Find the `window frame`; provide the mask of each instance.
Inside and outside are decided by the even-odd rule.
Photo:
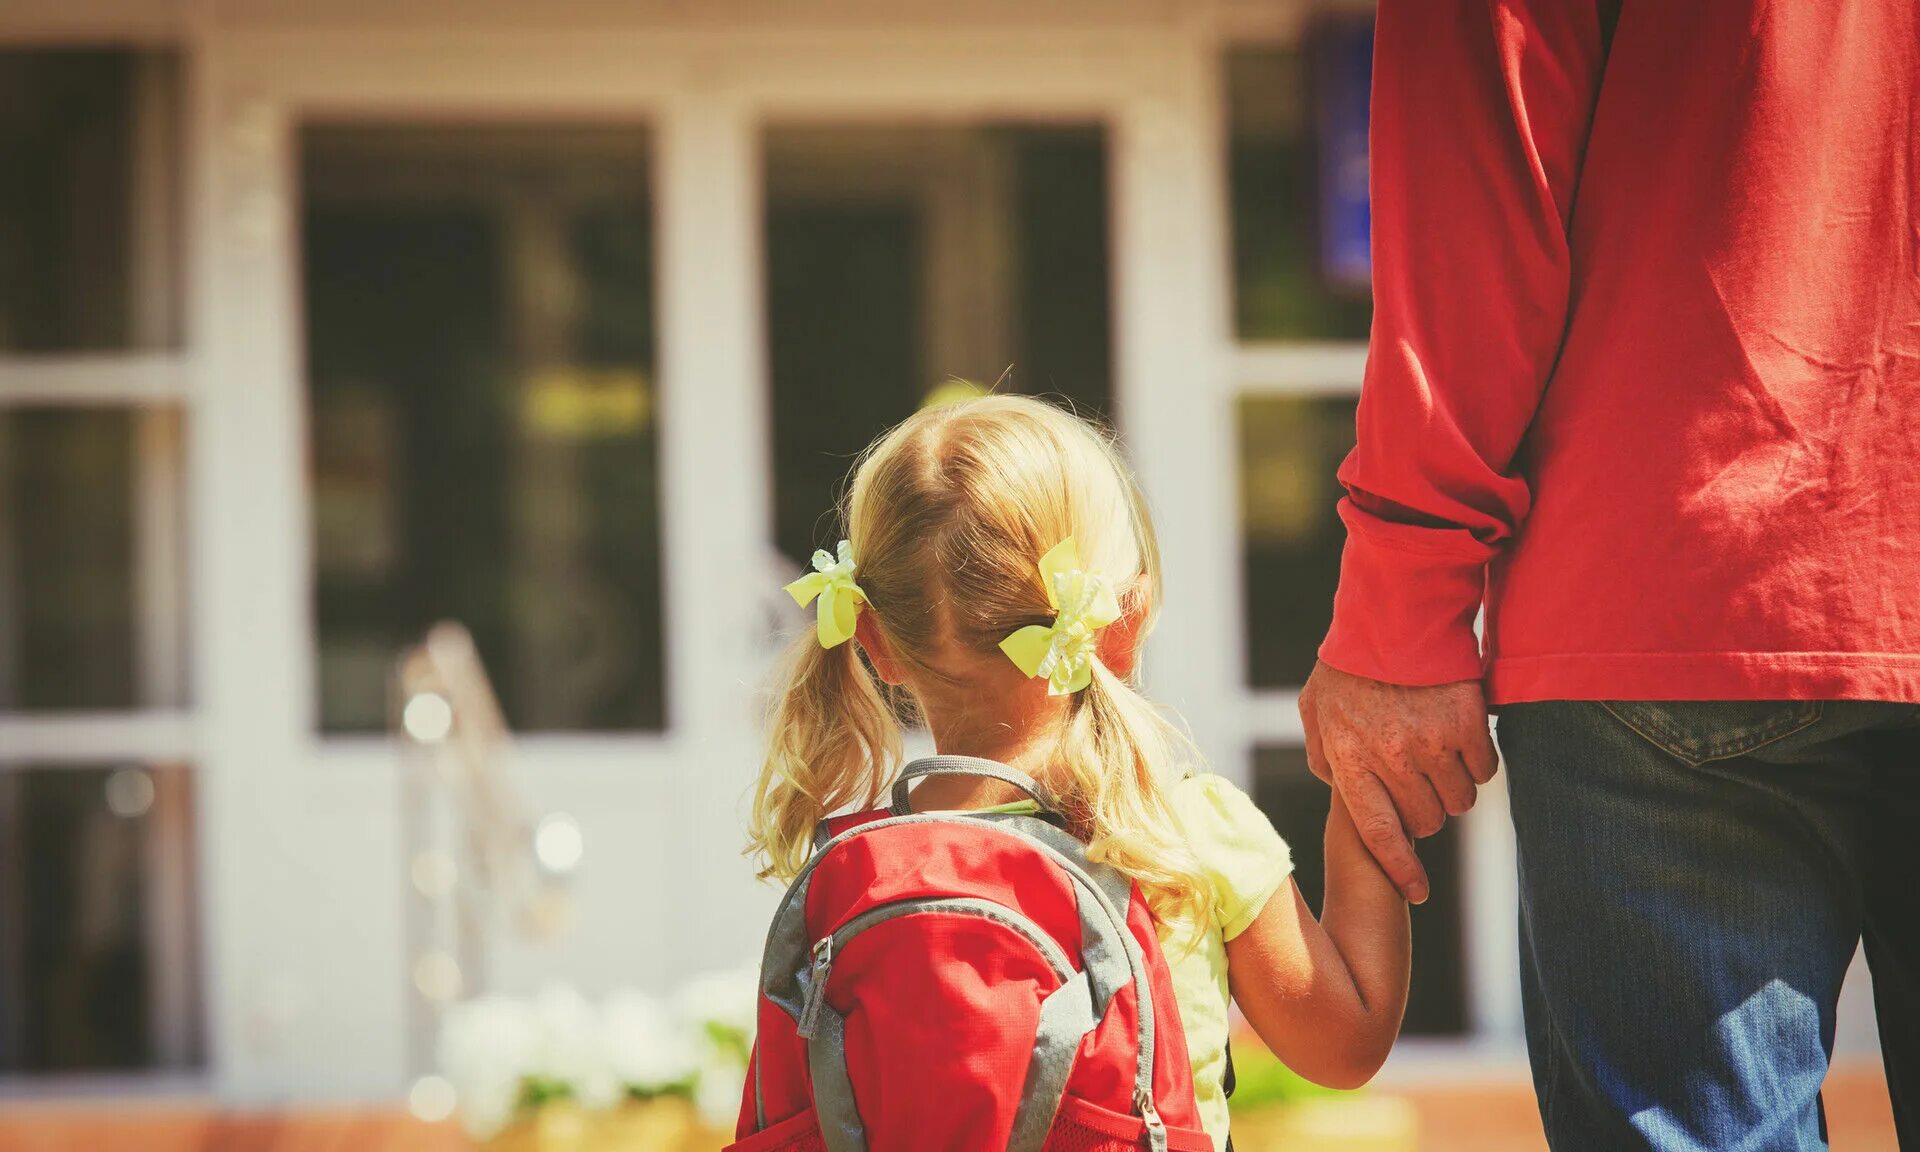
[[[103,49],[167,52],[174,57],[176,90],[162,120],[144,102],[134,109],[130,207],[141,218],[127,288],[139,294],[127,349],[0,353],[0,416],[23,410],[124,412],[133,423],[133,564],[136,702],[129,707],[0,710],[0,771],[93,769],[105,764],[180,766],[198,797],[202,746],[189,636],[193,623],[186,558],[192,545],[187,471],[197,422],[196,393],[201,370],[190,345],[191,313],[186,255],[195,233],[186,205],[191,157],[186,141],[196,83],[195,54],[186,38],[146,30],[99,37],[37,37],[18,31],[0,34],[0,51]],[[128,1086],[161,1094],[202,1093],[213,1075],[206,1025],[207,988],[199,861],[203,821],[195,813],[183,844],[174,845],[153,881],[164,922],[158,945],[155,1013],[165,1031],[161,1047],[197,1044],[200,1057],[192,1063],[107,1071],[15,1072],[0,1074],[0,1099],[31,1094],[117,1092]]]
[[[1518,955],[1518,892],[1511,824],[1506,820],[1506,778],[1504,772],[1482,788],[1476,807],[1459,821],[1463,935],[1467,1030],[1456,1037],[1420,1037],[1397,1045],[1388,1075],[1418,1078],[1443,1073],[1466,1054],[1477,1060],[1512,1067],[1525,1061]],[[1367,341],[1253,340],[1230,335],[1228,353],[1233,401],[1274,396],[1308,399],[1357,399],[1361,393],[1368,351]],[[1237,667],[1233,690],[1241,719],[1242,757],[1249,768],[1256,748],[1263,745],[1304,746],[1305,736],[1299,713],[1300,686],[1252,687],[1241,663]],[[1249,29],[1221,41],[1221,84],[1226,80],[1225,55],[1237,48],[1298,47],[1310,28],[1304,15],[1295,21]],[[1244,543],[1237,517],[1231,540],[1222,543],[1236,580],[1239,641],[1244,645],[1245,603],[1259,591],[1245,586]],[[1236,440],[1220,447],[1240,468]],[[1367,4],[1335,3],[1327,6],[1333,11],[1363,9]]]
[[[311,113],[288,124],[292,191],[296,205],[292,227],[297,269],[303,269],[302,236],[307,171],[298,149],[305,132],[338,129],[477,129],[482,135],[451,142],[454,155],[488,144],[483,133],[500,128],[511,146],[527,150],[530,141],[519,131],[550,122],[561,130],[631,132],[644,153],[636,166],[644,170],[644,179],[632,180],[627,172],[565,172],[559,181],[540,187],[538,196],[565,209],[587,207],[632,193],[645,198],[657,237],[657,130],[647,114],[535,117],[477,112],[470,117],[418,116],[403,111],[390,116],[380,112]],[[643,755],[661,752],[674,724],[671,651],[663,626],[658,688],[664,705],[658,726],[617,728],[543,728],[520,731],[518,742],[541,751],[587,747],[620,748]],[[320,634],[318,623],[319,556],[311,554],[303,577],[310,594],[309,669],[313,684],[308,720],[318,754],[347,760],[392,747],[389,735],[378,730],[326,729],[321,721]],[[392,206],[442,202],[444,190],[430,182],[423,185],[412,171],[388,170],[348,188],[327,191],[328,205],[356,209],[366,205]],[[302,521],[311,533],[315,474],[312,427],[315,402],[307,363],[299,369],[306,502]],[[659,356],[644,368],[648,374],[654,454],[661,451]],[[664,530],[656,525],[661,547],[660,612],[664,623],[669,604]],[[296,326],[307,341],[305,282],[296,288]],[[657,319],[660,278],[657,252],[650,267]],[[658,492],[655,514],[664,519],[667,494]],[[511,192],[485,205],[499,212]],[[503,669],[491,668],[497,690]],[[656,462],[656,487],[664,473]],[[513,242],[503,234],[503,251]],[[605,149],[606,138],[592,142]],[[484,203],[463,200],[463,207]],[[419,636],[401,638],[404,645]]]

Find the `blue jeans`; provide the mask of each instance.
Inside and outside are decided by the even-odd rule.
[[[1872,974],[1882,1047],[1903,1147],[1920,1149],[1920,705],[1854,702],[1545,702],[1504,707],[1497,722],[1517,834],[1524,1008],[1533,1075],[1547,1137],[1556,1150],[1798,1150],[1827,1148],[1819,1093],[1832,1051],[1837,997],[1852,954],[1863,937]]]

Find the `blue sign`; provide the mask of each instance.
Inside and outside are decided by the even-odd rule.
[[[1315,27],[1313,64],[1316,124],[1319,146],[1320,258],[1323,277],[1333,286],[1360,291],[1369,289],[1371,276],[1368,136],[1374,24],[1370,15],[1363,18],[1330,18]]]

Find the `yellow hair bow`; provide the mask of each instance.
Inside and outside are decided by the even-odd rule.
[[[1074,537],[1069,536],[1040,558],[1039,567],[1050,605],[1058,613],[1052,626],[1029,625],[1006,637],[999,647],[1026,675],[1047,679],[1049,695],[1065,695],[1079,691],[1091,683],[1096,631],[1119,620],[1121,612],[1115,593],[1103,577],[1083,570]]]
[[[843,643],[854,635],[857,614],[867,595],[852,579],[856,566],[850,542],[844,539],[839,542],[837,559],[824,550],[816,550],[812,557],[814,571],[786,585],[784,590],[802,607],[818,598],[816,631],[819,643],[824,648],[831,649]]]

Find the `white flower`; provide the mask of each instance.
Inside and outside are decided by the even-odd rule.
[[[444,1016],[438,1046],[440,1070],[454,1086],[462,1125],[475,1140],[487,1140],[511,1123],[530,1086],[546,1096],[558,1091],[590,1109],[610,1108],[629,1092],[647,1097],[693,1084],[697,1109],[711,1122],[723,1126],[733,1119],[745,1088],[745,1055],[752,1042],[758,1002],[758,975],[752,968],[704,974],[683,985],[671,1004],[630,988],[613,992],[596,1006],[571,987],[551,984],[530,1000],[488,995],[450,1007]]]
[[[678,1010],[686,1018],[706,1030],[716,1028],[739,1038],[749,1048],[756,1030],[759,986],[759,974],[755,967],[741,968],[705,973],[690,980],[681,987],[675,999]]]
[[[697,1111],[706,1122],[722,1128],[731,1125],[738,1114],[745,1089],[746,1062],[756,1032],[759,997],[759,974],[756,968],[748,967],[702,974],[686,982],[675,997],[678,1010],[699,1032],[699,1069],[694,1101]]]
[[[549,985],[536,996],[531,1007],[537,1024],[537,1039],[529,1074],[568,1087],[583,1107],[602,1108],[612,1106],[619,1099],[619,1085],[607,1067],[600,1035],[598,1014],[592,1004],[576,990],[562,985]]]
[[[695,1108],[704,1122],[718,1128],[731,1129],[740,1113],[746,1085],[745,1068],[733,1054],[710,1042],[705,1045],[700,1063],[694,1099]]]
[[[689,1022],[667,1011],[657,999],[634,989],[622,989],[607,996],[602,1005],[600,1028],[603,1058],[610,1074],[623,1089],[645,1095],[653,1095],[687,1082],[699,1074],[700,1039]]]
[[[489,995],[450,1007],[445,1015],[438,1041],[438,1061],[442,1072],[454,1087],[462,1124],[474,1139],[484,1139],[504,1128],[511,1119],[520,1094],[522,1080],[532,1067],[539,1031],[532,1009],[525,1001]]]

